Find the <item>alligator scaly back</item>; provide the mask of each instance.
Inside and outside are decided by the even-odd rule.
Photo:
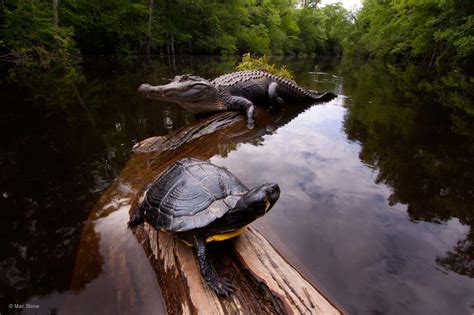
[[[216,87],[220,88],[225,87],[231,89],[232,92],[237,92],[233,87],[239,84],[260,80],[270,82],[276,82],[281,90],[285,90],[287,98],[300,98],[303,100],[310,100],[326,102],[336,97],[337,96],[330,92],[323,93],[311,90],[307,90],[297,85],[295,81],[261,70],[244,70],[222,75],[210,82]],[[326,100],[321,100],[321,95],[327,94]]]

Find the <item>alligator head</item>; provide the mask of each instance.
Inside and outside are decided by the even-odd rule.
[[[188,75],[183,75],[181,76],[176,76],[170,84],[154,86],[147,84],[142,84],[138,89],[139,93],[148,98],[174,102],[179,104],[191,111],[196,112],[202,111],[201,107],[199,103],[203,104],[206,103],[210,105],[215,102],[215,89],[211,83],[207,80],[198,76]]]

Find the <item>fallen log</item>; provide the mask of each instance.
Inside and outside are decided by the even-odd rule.
[[[193,250],[174,236],[157,231],[146,223],[134,229],[134,234],[144,249],[161,290],[167,314],[341,314],[340,310],[332,303],[312,284],[285,260],[255,228],[251,227],[240,236],[229,241],[209,243],[209,258],[218,273],[231,281],[236,290],[229,298],[223,298],[216,295],[201,278],[196,259]],[[257,127],[251,130],[247,129],[245,120],[239,113],[222,113],[200,119],[190,125],[180,129],[167,136],[150,138],[141,142],[134,147],[135,152],[117,179],[100,199],[91,214],[91,221],[106,217],[125,206],[133,212],[141,190],[171,164],[184,157],[208,159],[217,154],[225,154],[234,148],[237,143],[253,141],[285,124],[306,108],[299,106],[272,113],[259,109],[256,114]],[[103,238],[84,234],[77,260],[82,264],[77,268],[76,279],[82,279],[91,269],[86,265],[84,256],[91,255],[90,248],[97,248],[107,246],[118,246],[114,244],[89,245],[88,241],[101,242]],[[122,220],[116,228],[124,233],[131,233],[125,228],[126,220]],[[114,256],[113,261],[127,261],[127,253],[123,252],[122,258]],[[76,287],[84,287],[83,283],[76,283]],[[133,283],[134,287],[140,287],[140,283]],[[133,300],[141,300],[138,294]],[[113,255],[118,255],[119,251],[115,250]]]
[[[279,254],[258,231],[251,227],[239,237],[232,241],[210,245],[210,259],[218,273],[231,280],[236,290],[229,298],[221,298],[212,291],[201,278],[194,253],[187,245],[171,235],[159,232],[146,223],[136,233],[137,237],[144,247],[146,253],[156,273],[162,292],[168,314],[192,314],[196,313],[211,314],[232,314],[236,313],[249,314],[340,314],[339,310],[285,260]]]

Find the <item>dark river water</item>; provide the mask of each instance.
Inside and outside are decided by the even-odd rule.
[[[226,167],[250,187],[266,182],[278,182],[283,193],[272,211],[254,224],[289,261],[345,311],[351,314],[472,314],[474,310],[474,132],[471,91],[454,76],[422,82],[419,77],[425,70],[410,65],[404,68],[364,62],[285,58],[272,61],[286,64],[300,85],[312,89],[333,91],[340,96],[327,104],[310,107],[285,125],[251,142],[222,147],[220,154],[211,158],[212,163]],[[194,120],[193,116],[173,104],[142,99],[135,91],[141,82],[162,83],[178,74],[191,73],[211,78],[233,70],[237,58],[184,57],[173,60],[164,59],[119,61],[106,57],[87,57],[76,67],[22,67],[2,69],[0,92],[0,129],[5,138],[0,144],[0,313],[8,312],[10,303],[38,305],[39,309],[22,311],[28,313],[81,313],[81,302],[94,300],[110,313],[116,313],[108,293],[97,289],[107,284],[106,270],[78,288],[73,285],[74,274],[81,262],[77,258],[81,236],[94,204],[118,175],[130,156],[133,144],[150,136],[165,135]],[[158,302],[141,310],[163,312]],[[143,284],[158,292],[154,278]],[[103,232],[100,237],[114,239],[113,234]],[[137,242],[137,255],[143,255]]]

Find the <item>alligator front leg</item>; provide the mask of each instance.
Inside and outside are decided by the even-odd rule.
[[[255,124],[255,118],[254,120],[255,110],[255,105],[249,100],[243,97],[237,96],[230,96],[229,100],[230,104],[233,109],[245,110],[247,117],[247,127],[250,129],[254,128]]]

